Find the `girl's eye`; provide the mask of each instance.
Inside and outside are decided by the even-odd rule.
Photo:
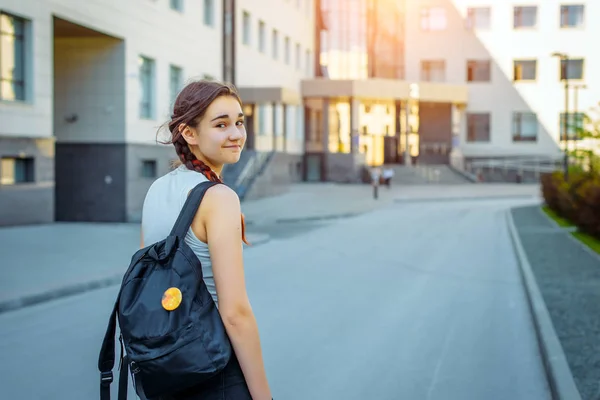
[[[238,120],[237,125],[240,126],[244,125],[244,121],[239,121]]]
[[[219,123],[221,124],[217,124],[216,127],[220,128],[224,128],[225,126],[225,124],[223,123]]]

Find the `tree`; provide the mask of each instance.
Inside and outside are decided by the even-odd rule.
[[[578,123],[569,117],[568,125],[568,129],[574,131],[576,135],[575,148],[569,151],[570,156],[575,162],[578,168],[589,172],[596,173],[600,172],[600,102],[596,107],[592,108],[589,114],[584,114],[582,123]],[[579,143],[584,145],[579,147]]]

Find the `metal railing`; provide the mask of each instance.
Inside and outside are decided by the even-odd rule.
[[[237,177],[233,185],[234,189],[242,200],[255,179],[261,174],[262,174],[264,170],[273,156],[274,152],[257,152],[248,161]]]
[[[465,168],[466,172],[473,174],[481,179],[484,170],[492,173],[499,172],[507,176],[512,173],[521,177],[526,173],[532,174],[537,179],[543,173],[550,173],[562,168],[564,159],[561,154],[556,156],[538,156],[498,159],[491,158],[487,159],[465,161]]]

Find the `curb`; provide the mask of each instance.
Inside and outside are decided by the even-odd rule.
[[[565,355],[553,325],[548,311],[538,286],[517,232],[512,215],[512,209],[508,209],[506,215],[509,232],[519,266],[528,301],[545,370],[553,400],[581,400],[581,396],[577,388]]]
[[[85,282],[77,283],[57,288],[34,294],[26,295],[19,298],[4,301],[0,301],[0,314],[13,311],[51,301],[84,293],[89,291],[101,289],[121,284],[123,277],[123,273],[121,273],[107,278],[97,279]],[[270,236],[266,234],[248,234],[248,239],[252,246],[243,245],[247,249],[264,244],[270,241]]]
[[[247,238],[251,245],[249,246],[248,246],[244,244],[244,248],[248,248],[249,249],[256,246],[264,244],[270,241],[271,237],[267,234],[255,234],[249,233]]]
[[[329,220],[342,219],[354,217],[363,214],[363,212],[347,212],[349,213],[333,214],[312,216],[292,218],[283,218],[275,219],[275,223],[293,223],[309,221],[318,221]]]
[[[394,199],[394,203],[436,202],[464,201],[487,200],[509,200],[513,199],[518,200],[535,200],[540,199],[535,195],[500,195],[496,196],[474,196],[464,197],[430,198],[426,197],[422,198],[398,198]]]
[[[119,274],[108,278],[94,280],[86,282],[74,284],[58,288],[35,294],[27,295],[17,299],[0,302],[0,314],[7,312],[12,311],[46,302],[87,292],[93,290],[100,289],[119,284],[123,278],[123,274]]]

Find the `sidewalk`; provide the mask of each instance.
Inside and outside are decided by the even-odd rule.
[[[600,394],[598,379],[600,375],[600,300],[600,257],[571,236],[568,229],[561,228],[542,213],[538,206],[514,208],[512,214],[515,226],[535,281],[548,312],[535,310],[534,319],[544,318],[544,313],[550,316],[550,321],[539,328],[540,332],[543,352],[551,353],[547,365],[550,370],[550,377],[556,374],[558,389],[563,385],[569,368],[582,399],[598,399]],[[561,367],[559,360],[563,351],[568,365]],[[547,339],[553,335],[558,337],[560,344]]]
[[[257,224],[269,222],[293,222],[299,220],[324,220],[340,218],[360,214],[397,203],[408,202],[461,200],[496,198],[527,197],[539,198],[540,189],[538,185],[496,184],[488,184],[476,185],[472,184],[456,185],[421,185],[393,186],[389,189],[384,186],[380,186],[378,200],[373,199],[373,188],[369,185],[342,184],[324,183],[302,183],[293,186],[288,193],[278,196],[263,199],[244,202],[241,207],[249,224]]]
[[[140,229],[139,224],[57,223],[46,225],[0,228],[0,313],[45,301],[119,283],[133,253],[139,248]],[[373,199],[370,185],[318,184],[295,184],[287,194],[243,203],[242,208],[248,224],[248,237],[254,247],[270,239],[261,230],[261,225],[290,223],[304,220],[328,221],[368,212],[379,208],[402,205],[398,201],[422,201],[519,196],[537,196],[539,190],[537,186],[523,185],[508,185],[422,186],[379,188],[379,200]]]

